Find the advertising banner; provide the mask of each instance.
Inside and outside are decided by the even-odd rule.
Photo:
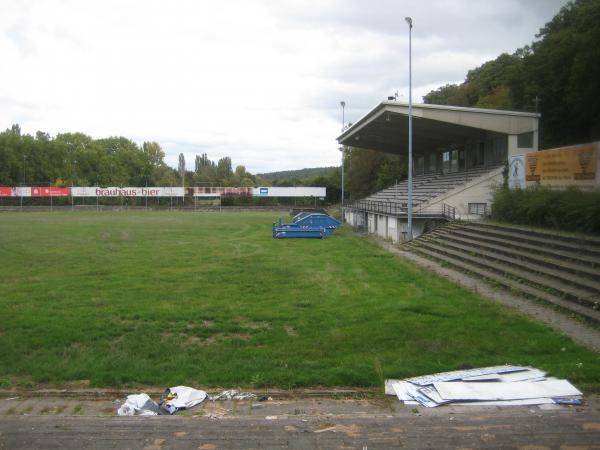
[[[208,198],[215,197],[220,197],[223,188],[217,187],[195,187],[194,190],[194,194],[193,192],[194,197],[204,197]]]
[[[525,155],[510,156],[508,178],[508,184],[510,189],[514,189],[518,188],[523,189],[526,187],[525,174]]]
[[[254,189],[254,195],[261,197],[317,197],[322,198],[326,196],[326,187],[258,187]]]
[[[250,187],[195,187],[194,190],[194,197],[222,197],[226,196],[233,197],[249,197],[253,196],[254,188]]]
[[[221,196],[240,197],[249,197],[253,196],[253,187],[224,187]]]
[[[31,197],[31,187],[0,187],[0,197]]]
[[[70,196],[70,187],[31,187],[31,197],[66,197]]]
[[[194,197],[219,197],[223,196],[242,197],[248,197],[252,196],[261,197],[315,197],[324,198],[326,195],[326,187],[258,187],[254,188],[250,187],[196,187],[194,190]]]
[[[600,180],[598,169],[599,147],[598,143],[586,144],[527,153],[525,163],[526,181],[528,186],[538,185],[553,187],[561,187],[574,186],[584,188],[593,188],[597,186]]]
[[[194,197],[220,197],[222,192],[217,189],[219,188],[200,187],[196,187],[198,188],[194,188]]]
[[[184,197],[184,187],[96,187],[73,187],[72,190],[73,197],[157,197]]]

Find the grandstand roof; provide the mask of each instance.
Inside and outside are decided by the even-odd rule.
[[[466,140],[482,138],[489,132],[514,135],[538,130],[539,114],[522,112],[449,106],[425,104],[413,104],[413,149],[416,154],[440,148],[447,148],[453,144],[463,144]],[[339,143],[348,146],[365,148],[392,153],[400,153],[408,150],[408,104],[394,101],[386,101],[379,104],[340,135],[337,139]]]

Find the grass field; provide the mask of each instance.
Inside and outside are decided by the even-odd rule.
[[[276,213],[212,213],[150,212],[128,213],[61,212],[57,213],[8,213],[0,215],[0,306],[3,318],[0,324],[0,386],[29,386],[40,383],[59,384],[84,381],[94,386],[118,386],[138,384],[169,386],[181,384],[210,387],[378,386],[387,377],[402,377],[460,368],[506,363],[535,365],[589,390],[600,391],[600,357],[543,326],[527,320],[445,280],[399,260],[346,229],[326,240],[272,240],[270,227]]]

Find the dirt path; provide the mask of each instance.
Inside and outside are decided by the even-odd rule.
[[[570,337],[579,343],[596,352],[600,352],[600,332],[582,322],[541,304],[523,297],[513,295],[506,290],[495,288],[486,282],[449,268],[442,266],[435,262],[408,251],[402,250],[389,242],[369,235],[369,240],[376,245],[406,260],[410,261],[447,279],[498,303],[517,310],[531,318],[541,322]]]

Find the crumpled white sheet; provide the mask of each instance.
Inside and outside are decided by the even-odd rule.
[[[172,414],[178,410],[184,408],[191,408],[204,401],[207,397],[207,393],[204,391],[185,386],[176,386],[168,389],[168,392],[176,397],[163,401],[161,404],[161,408]]]
[[[120,416],[131,416],[136,415],[149,416],[158,415],[158,406],[147,394],[144,393],[140,394],[129,395],[123,405],[118,409],[117,414]]]

